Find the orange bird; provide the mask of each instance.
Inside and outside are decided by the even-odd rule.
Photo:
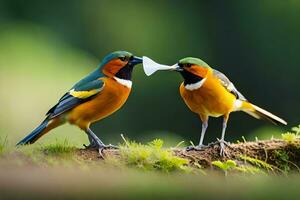
[[[151,67],[154,69],[148,73],[150,74],[159,69],[162,70],[176,70],[183,76],[184,81],[180,86],[180,93],[184,101],[191,111],[199,115],[202,122],[202,129],[199,144],[195,147],[188,147],[187,150],[198,150],[204,148],[203,142],[204,136],[208,126],[209,117],[216,117],[223,116],[223,126],[221,138],[218,142],[220,145],[220,154],[224,155],[225,144],[227,144],[224,139],[228,119],[231,112],[239,111],[243,111],[256,118],[268,120],[275,124],[282,124],[287,125],[286,121],[259,107],[250,103],[235,87],[231,81],[222,73],[213,69],[206,63],[200,59],[191,57],[188,57],[181,60],[173,66],[166,67],[155,63],[153,65],[158,67]],[[143,67],[147,67],[145,63]]]
[[[118,51],[111,53],[104,58],[97,69],[78,82],[64,95],[60,99],[57,104],[48,111],[46,115],[46,119],[35,129],[27,136],[16,145],[32,144],[42,136],[51,130],[67,122],[75,125],[87,133],[90,144],[87,148],[97,148],[100,150],[115,147],[111,145],[105,145],[93,132],[90,128],[91,123],[98,121],[110,115],[119,109],[126,101],[130,93],[132,84],[131,78],[133,67],[137,64],[142,63],[142,59],[134,56],[130,53],[125,51]]]

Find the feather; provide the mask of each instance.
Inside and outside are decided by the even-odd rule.
[[[60,115],[65,112],[68,111],[76,106],[88,101],[92,98],[102,90],[104,86],[104,81],[98,79],[87,83],[80,86],[74,87],[60,99],[58,103],[47,112],[48,119],[52,119],[57,116]]]
[[[245,101],[247,101],[245,97],[239,92],[231,81],[222,73],[217,70],[214,69],[213,71],[213,75],[218,78],[223,86],[224,87],[231,93],[235,95],[237,99]]]

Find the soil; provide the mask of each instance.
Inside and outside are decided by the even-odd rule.
[[[282,140],[274,139],[272,140],[266,140],[254,142],[247,142],[235,144],[231,144],[225,148],[226,154],[225,156],[220,156],[220,148],[218,144],[211,145],[201,150],[194,150],[188,151],[184,148],[171,148],[170,150],[174,152],[174,154],[178,156],[189,160],[191,164],[195,163],[195,162],[199,163],[202,167],[207,168],[212,166],[211,162],[217,160],[224,161],[229,159],[234,160],[238,163],[243,161],[239,156],[245,155],[249,157],[258,159],[266,162],[280,169],[284,164],[288,165],[292,168],[299,168],[296,166],[300,166],[300,139],[290,144]],[[114,149],[113,150],[107,149],[102,151],[102,157],[97,150],[77,149],[77,155],[81,158],[88,161],[93,161],[102,160],[110,156],[119,156],[119,151]]]

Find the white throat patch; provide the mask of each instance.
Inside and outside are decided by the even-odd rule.
[[[130,80],[122,79],[115,77],[113,78],[119,83],[129,88],[133,87],[132,86],[132,81]]]
[[[206,78],[202,79],[201,81],[191,84],[189,84],[185,85],[185,87],[186,89],[191,91],[194,90],[198,89],[203,85],[206,80]]]

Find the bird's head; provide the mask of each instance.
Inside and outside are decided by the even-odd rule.
[[[210,66],[202,60],[198,58],[191,57],[188,57],[181,59],[177,64],[176,72],[177,71],[181,72],[179,73],[187,74],[191,74],[197,76],[201,78],[205,78],[210,68]]]
[[[211,67],[206,63],[202,60],[198,58],[191,57],[187,57],[178,61],[177,65],[176,63],[174,69],[179,72],[183,77],[186,84],[196,83],[206,77],[209,72],[210,70],[211,72]]]
[[[116,77],[121,79],[130,80],[131,80],[132,71],[134,66],[138,64],[142,63],[142,58],[137,57],[132,55],[132,53],[125,51],[116,51],[111,53],[104,57],[104,58],[100,64],[100,68],[102,71],[102,73],[109,77]]]

